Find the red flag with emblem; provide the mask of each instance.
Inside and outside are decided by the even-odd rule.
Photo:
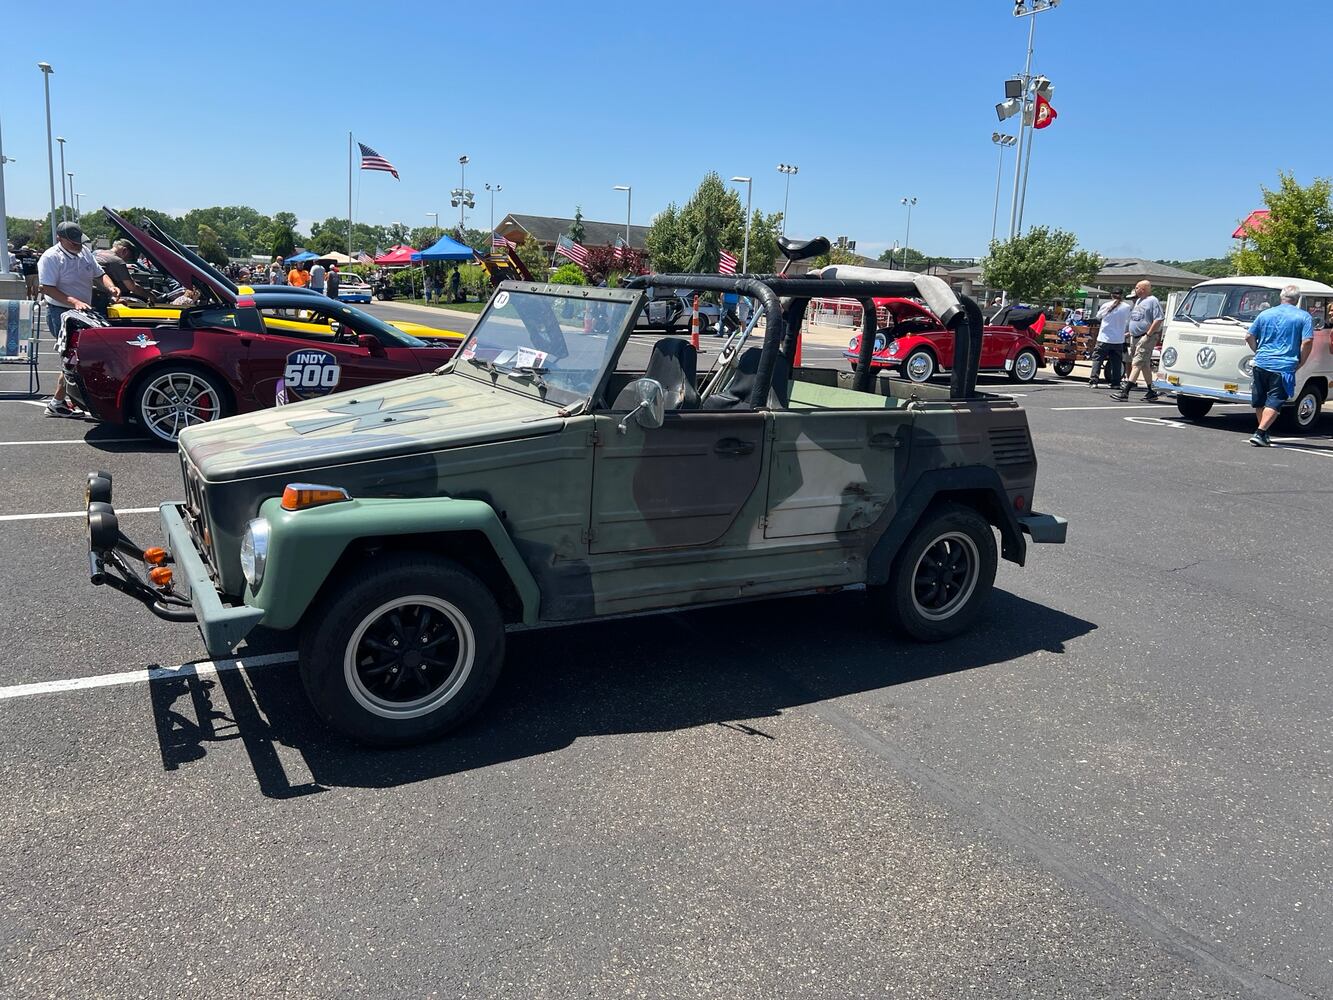
[[[1049,126],[1058,116],[1057,112],[1043,96],[1037,95],[1035,103],[1034,128],[1043,129]]]

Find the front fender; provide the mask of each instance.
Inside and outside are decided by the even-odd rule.
[[[263,625],[280,630],[295,627],[350,544],[360,539],[460,532],[479,532],[487,538],[521,602],[523,624],[536,623],[540,600],[538,587],[492,507],[482,501],[447,498],[361,499],[298,511],[285,511],[276,497],[263,502],[259,512],[271,525],[266,570],[257,593],[247,589],[245,602],[264,609]]]

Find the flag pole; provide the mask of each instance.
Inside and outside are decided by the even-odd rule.
[[[352,257],[352,188],[353,166],[353,136],[350,130],[348,136],[348,256]]]

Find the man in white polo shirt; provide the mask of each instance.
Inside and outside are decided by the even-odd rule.
[[[47,327],[53,339],[58,338],[61,317],[71,309],[88,311],[94,283],[101,283],[113,301],[119,298],[119,289],[98,263],[91,250],[83,245],[83,234],[77,223],[66,221],[57,225],[57,243],[42,254],[38,262],[38,277],[46,308]],[[52,416],[74,416],[79,413],[67,401],[63,373],[58,380],[54,396],[46,405],[46,414]]]

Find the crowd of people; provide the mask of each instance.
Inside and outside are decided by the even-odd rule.
[[[327,270],[319,260],[295,263],[287,266],[281,257],[275,257],[266,272],[268,284],[304,288],[337,299],[341,283],[341,274],[336,263],[330,264]]]

